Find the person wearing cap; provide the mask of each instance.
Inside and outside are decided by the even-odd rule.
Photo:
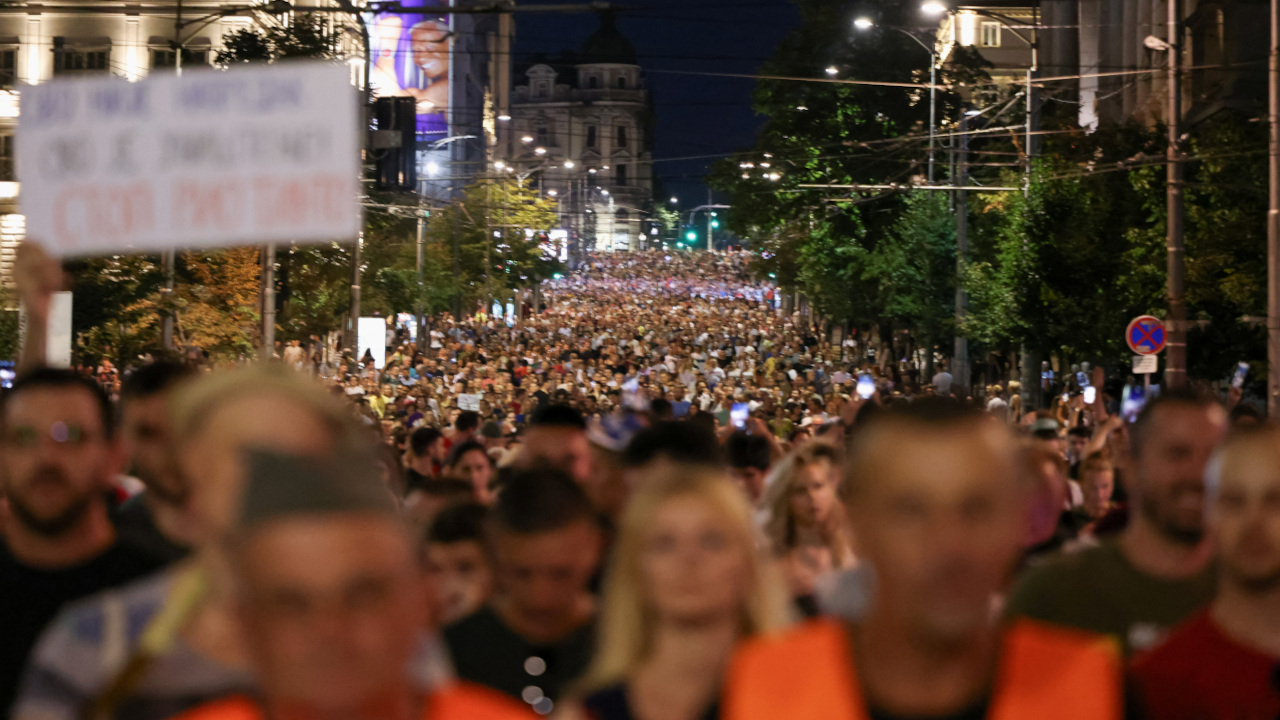
[[[1011,617],[1026,617],[1110,635],[1118,640],[1129,654],[1157,645],[1171,628],[1207,604],[1215,591],[1211,544],[1204,534],[1204,473],[1207,463],[1227,432],[1227,412],[1214,400],[1185,392],[1167,391],[1146,406],[1130,430],[1132,454],[1131,511],[1128,527],[1115,539],[1106,539],[1099,546],[1059,558],[1026,572],[1012,592],[1006,610]]]
[[[1036,450],[1042,451],[1060,459],[1065,463],[1067,458],[1064,441],[1062,435],[1062,427],[1058,419],[1041,414],[1031,425],[1032,448]],[[1064,503],[1064,509],[1071,509],[1080,507],[1083,502],[1083,493],[1079,483],[1073,480],[1067,480],[1067,494]]]
[[[416,545],[399,516],[396,503],[379,480],[372,456],[356,452],[320,459],[256,451],[248,457],[248,480],[240,516],[224,543],[235,584],[236,621],[256,679],[256,692],[213,701],[178,716],[180,720],[255,720],[269,718],[342,718],[346,720],[499,720],[527,717],[527,711],[495,692],[449,678],[423,689],[411,671],[423,634],[430,630],[430,594],[417,558]]]

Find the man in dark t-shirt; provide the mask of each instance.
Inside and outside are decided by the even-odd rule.
[[[122,539],[168,561],[180,559],[189,553],[190,528],[184,516],[188,490],[177,468],[168,407],[173,390],[192,374],[188,368],[175,362],[159,361],[140,367],[128,375],[122,387],[120,403],[120,436],[126,463],[133,473],[147,487],[144,492],[124,502],[114,514],[113,520]]]
[[[499,495],[487,527],[496,583],[502,589],[484,608],[446,628],[443,634],[460,678],[489,686],[528,703],[536,713],[548,714],[568,683],[582,674],[591,658],[595,603],[588,586],[602,556],[603,537],[590,502],[573,480],[558,470],[541,467],[517,472]]]
[[[69,371],[40,368],[17,378],[0,412],[0,482],[10,510],[0,554],[0,694],[0,717],[7,717],[27,658],[40,632],[65,603],[153,572],[162,561],[119,539],[108,515],[104,489],[119,470],[120,455],[113,432],[112,409],[99,386]]]

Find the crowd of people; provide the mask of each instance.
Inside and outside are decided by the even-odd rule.
[[[1105,391],[1025,412],[1002,387],[969,399],[942,369],[926,384],[908,364],[864,365],[856,344],[831,343],[802,316],[782,314],[770,288],[752,281],[743,256],[632,254],[597,257],[579,273],[545,287],[543,301],[510,324],[500,318],[437,319],[424,342],[389,341],[385,364],[285,353],[278,362],[217,370],[161,360],[107,374],[26,365],[0,400],[0,714],[17,720],[186,719],[470,720],[549,716],[575,720],[1148,718],[1152,720],[1276,718],[1280,702],[1280,430],[1205,394],[1167,390],[1129,420]],[[19,280],[30,321],[39,327],[56,272],[36,268]],[[1102,371],[1088,370],[1091,387],[1105,387]]]

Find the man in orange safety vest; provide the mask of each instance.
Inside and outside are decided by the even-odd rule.
[[[1100,637],[1023,620],[1002,626],[995,605],[1019,557],[1028,526],[1029,488],[1019,474],[1018,449],[1004,426],[952,401],[928,399],[877,413],[854,427],[847,456],[844,490],[859,559],[874,571],[874,596],[865,614],[853,623],[819,619],[781,636],[753,641],[738,651],[727,677],[722,717],[726,720],[889,720],[926,717],[941,720],[1093,719],[1116,720],[1122,716],[1122,673],[1117,649]]]

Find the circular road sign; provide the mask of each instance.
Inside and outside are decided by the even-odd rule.
[[[1166,341],[1166,333],[1164,323],[1161,319],[1147,315],[1133,319],[1126,330],[1125,339],[1128,345],[1133,352],[1140,355],[1150,355],[1158,353],[1164,348]]]

